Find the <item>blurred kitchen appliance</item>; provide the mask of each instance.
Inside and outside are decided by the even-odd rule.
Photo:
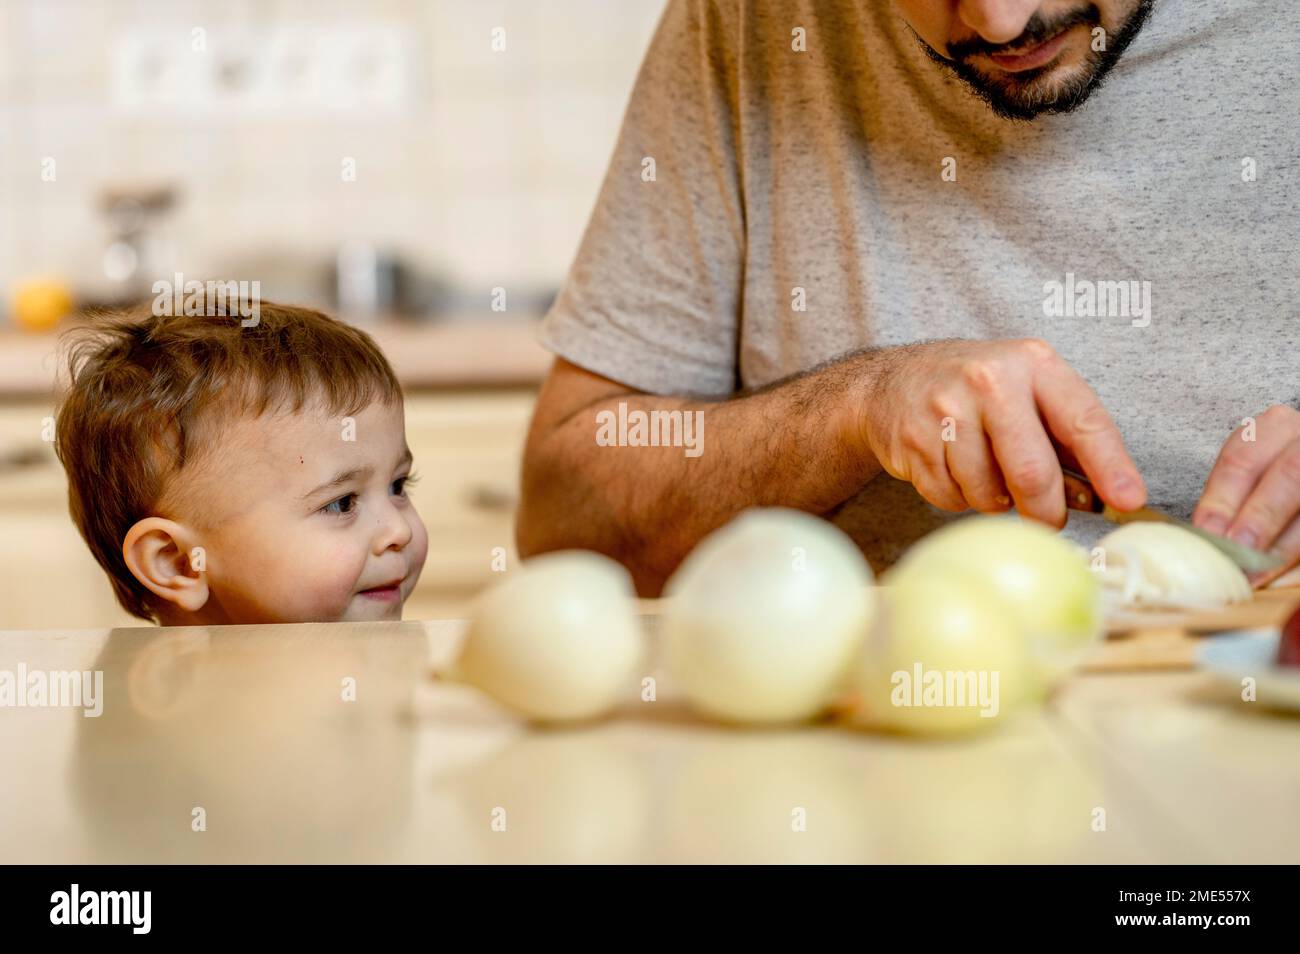
[[[349,241],[342,244],[337,252],[333,273],[333,288],[336,305],[339,311],[353,321],[364,322],[376,320],[380,315],[397,310],[401,267],[396,257],[362,241]]]
[[[101,257],[101,273],[93,293],[95,298],[106,304],[124,304],[140,300],[149,294],[154,280],[168,272],[168,266],[174,259],[174,250],[166,229],[166,218],[176,204],[177,192],[171,185],[110,186],[103,190],[99,202],[100,210],[107,220],[110,238]]]

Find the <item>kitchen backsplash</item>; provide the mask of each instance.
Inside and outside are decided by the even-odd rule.
[[[105,190],[172,187],[176,200],[156,224],[162,257],[189,278],[246,277],[278,260],[328,261],[348,240],[390,251],[487,301],[491,287],[556,288],[569,266],[603,177],[637,69],[665,0],[421,0],[205,2],[162,0],[0,0],[0,301],[22,279],[54,275],[83,288],[101,278],[112,231],[101,204]]]

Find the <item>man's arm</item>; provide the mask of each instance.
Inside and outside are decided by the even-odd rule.
[[[522,556],[565,547],[600,550],[627,565],[642,596],[657,595],[674,568],[704,535],[748,506],[784,506],[822,514],[848,498],[882,470],[913,485],[921,496],[942,510],[1000,512],[1014,505],[1021,515],[1060,528],[1067,516],[1061,460],[1080,466],[1105,501],[1124,511],[1143,505],[1147,491],[1114,423],[1093,391],[1044,340],[1024,339],[1003,341],[937,341],[859,352],[759,391],[716,402],[644,394],[560,360],[541,391],[526,449],[517,537]],[[703,454],[689,458],[680,446],[602,446],[597,440],[600,412],[617,414],[620,401],[627,411],[703,412]]]
[[[606,553],[628,566],[642,596],[657,596],[668,576],[702,537],[746,507],[780,505],[822,514],[849,497],[881,469],[873,455],[863,452],[849,378],[863,373],[862,359],[842,361],[761,390],[720,401],[648,395],[557,358],[541,392],[525,450],[522,502],[516,531],[522,556],[563,548],[584,548]],[[703,411],[702,453],[688,458],[683,447],[599,446],[597,440],[599,411],[617,412],[621,401],[629,411]]]

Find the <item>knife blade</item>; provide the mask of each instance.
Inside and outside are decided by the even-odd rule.
[[[1252,548],[1208,531],[1150,507],[1145,507],[1132,511],[1119,511],[1104,502],[1087,477],[1063,466],[1066,502],[1069,509],[1100,514],[1105,519],[1118,525],[1133,522],[1164,522],[1178,526],[1205,540],[1225,555],[1247,574],[1261,573],[1279,567],[1283,562],[1283,557]]]

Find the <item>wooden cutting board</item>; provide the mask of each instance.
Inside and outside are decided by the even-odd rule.
[[[1300,604],[1300,585],[1257,591],[1251,601],[1215,610],[1173,612],[1169,611],[1121,612],[1112,614],[1107,621],[1107,640],[1098,644],[1082,665],[1085,671],[1133,671],[1194,668],[1196,648],[1215,633],[1246,628],[1279,626]]]

